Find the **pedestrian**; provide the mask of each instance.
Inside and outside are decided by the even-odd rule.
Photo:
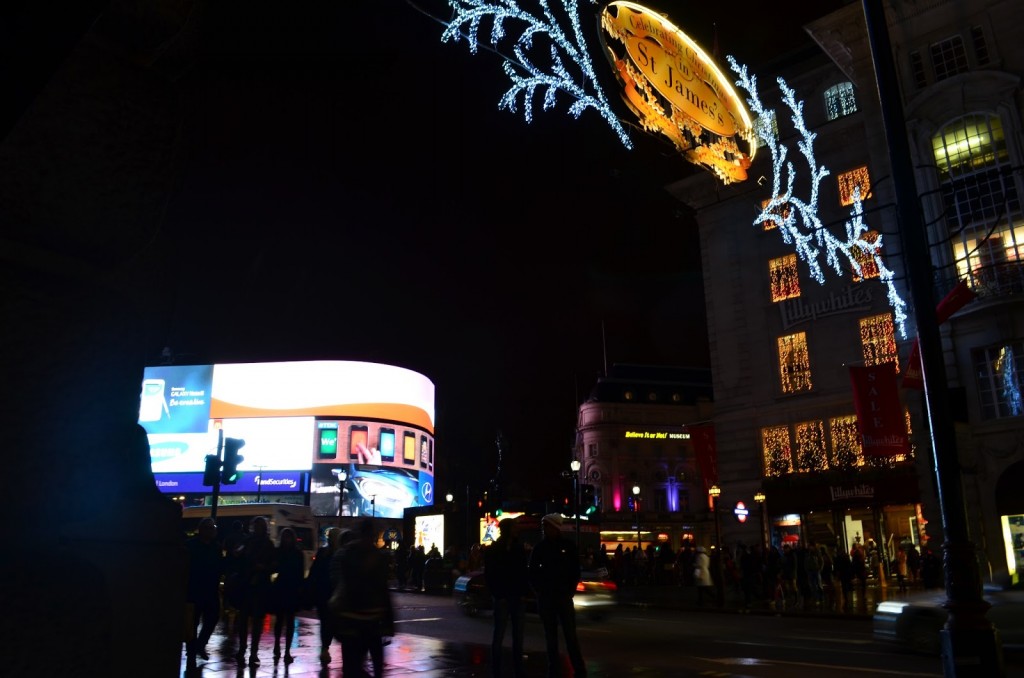
[[[333,589],[331,601],[335,633],[342,645],[343,678],[363,678],[368,675],[365,669],[366,656],[370,655],[374,678],[383,676],[383,637],[394,635],[393,609],[388,588],[388,558],[376,545],[376,536],[372,519],[362,519],[352,534],[352,540],[341,544],[331,560],[331,580]]]
[[[908,563],[908,557],[905,548],[900,547],[897,551],[896,560],[896,570],[899,593],[906,593],[908,589],[907,585]]]
[[[333,618],[328,604],[332,591],[330,579],[330,570],[331,560],[339,545],[342,533],[341,529],[337,527],[327,529],[326,536],[327,542],[325,546],[320,547],[315,555],[307,577],[307,588],[311,596],[320,624],[321,651],[320,656],[321,664],[325,666],[330,663],[330,645],[333,639]]]
[[[400,591],[404,590],[408,584],[409,572],[409,550],[407,545],[401,544],[395,554],[395,567],[397,586]]]
[[[274,634],[274,657],[275,661],[281,657],[281,637],[283,631],[285,636],[284,662],[289,665],[293,660],[290,650],[295,628],[295,616],[300,606],[304,576],[304,557],[293,529],[285,526],[280,532],[279,544],[275,552],[275,570],[277,575],[273,583],[273,607],[275,615]]]
[[[835,575],[834,580],[836,587],[836,607],[838,611],[844,611],[848,605],[852,607],[853,581],[855,575],[851,558],[844,548],[837,548],[835,557],[832,561]]]
[[[493,599],[493,625],[491,666],[493,677],[501,676],[501,655],[506,628],[511,624],[512,640],[513,673],[518,678],[522,678],[525,674],[523,661],[524,611],[523,599],[528,589],[527,572],[528,558],[524,547],[519,538],[519,527],[516,518],[504,518],[499,523],[500,537],[483,551],[485,581]]]
[[[552,513],[542,517],[543,537],[530,553],[528,568],[528,580],[535,593],[545,636],[549,678],[554,678],[561,675],[558,646],[558,626],[561,626],[574,676],[578,678],[586,676],[587,671],[576,633],[576,623],[573,599],[580,577],[579,563],[576,545],[561,535],[562,518],[560,514]]]
[[[423,591],[423,581],[426,558],[423,545],[422,544],[414,547],[411,551],[409,557],[409,564],[412,588],[417,592]]]
[[[821,553],[816,543],[812,541],[808,543],[803,558],[803,569],[805,573],[807,593],[805,600],[805,606],[812,601],[817,606],[822,606],[824,599],[824,595],[822,583],[822,574],[823,562]]]
[[[268,534],[268,523],[266,517],[258,516],[252,519],[252,533],[241,548],[241,557],[240,571],[241,590],[239,596],[240,605],[238,619],[238,644],[236,659],[240,665],[244,663],[248,627],[251,626],[250,666],[258,666],[260,662],[258,655],[258,647],[264,621],[271,601],[271,576],[274,567],[275,547]]]
[[[698,606],[703,606],[703,601],[705,596],[709,596],[713,602],[715,598],[714,583],[710,569],[710,559],[704,546],[697,546],[695,555],[693,561],[693,579],[697,592],[697,600]]]
[[[205,660],[209,659],[206,646],[220,618],[220,578],[223,573],[224,561],[220,543],[217,540],[217,528],[213,519],[208,517],[200,521],[196,535],[187,541],[189,569],[187,593],[187,602],[193,606],[193,632],[188,654],[193,660],[197,656]]]

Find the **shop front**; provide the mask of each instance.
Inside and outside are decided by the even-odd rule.
[[[794,477],[765,480],[764,485],[770,544],[778,548],[811,543],[842,549],[848,553],[856,547],[878,552],[879,577],[889,574],[888,569],[898,550],[913,547],[920,553],[928,538],[921,512],[920,495],[913,470],[894,469],[874,477],[841,478],[824,475],[818,478]]]

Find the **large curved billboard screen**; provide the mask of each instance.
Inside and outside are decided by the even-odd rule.
[[[161,489],[168,492],[204,491],[201,482],[207,454],[216,454],[219,435],[246,440],[239,469],[243,475],[234,491],[245,491],[254,481],[266,486],[265,492],[296,490],[293,480],[305,476],[315,513],[401,517],[403,508],[433,504],[434,428],[434,384],[426,377],[410,370],[382,364],[347,361],[296,362],[146,367],[140,397],[139,423],[148,431],[152,468]]]

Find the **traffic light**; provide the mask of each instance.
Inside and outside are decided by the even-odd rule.
[[[244,439],[230,438],[225,438],[224,443],[224,456],[223,469],[221,473],[221,480],[223,484],[235,484],[240,476],[237,466],[245,458],[238,452],[245,444]]]
[[[212,486],[217,484],[220,470],[220,461],[217,455],[213,454],[205,456],[205,467],[203,479],[203,486]]]
[[[583,484],[581,487],[581,493],[580,510],[582,514],[589,515],[595,513],[597,509],[594,484]]]

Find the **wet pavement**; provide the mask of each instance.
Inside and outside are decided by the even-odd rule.
[[[292,648],[293,663],[288,664],[273,657],[272,617],[268,617],[261,640],[259,666],[241,665],[235,660],[236,644],[221,633],[226,626],[222,621],[207,647],[209,660],[198,659],[195,667],[190,669],[183,648],[180,675],[190,678],[218,678],[222,677],[251,678],[266,676],[298,678],[340,678],[342,674],[340,645],[332,643],[330,664],[322,666],[320,660],[319,624],[316,619],[300,617],[296,620],[296,642]],[[620,590],[620,604],[642,607],[678,609],[715,613],[775,614],[869,619],[877,602],[904,596],[894,587],[869,586],[864,592],[856,591],[848,602],[840,609],[831,601],[819,606],[790,605],[781,611],[764,601],[744,608],[739,592],[729,591],[723,608],[708,602],[698,607],[695,589],[675,586],[639,586]],[[417,635],[398,633],[385,650],[385,676],[450,677],[490,676],[490,643],[455,643]],[[643,668],[602,665],[591,667],[590,676],[645,678]],[[545,654],[540,652],[527,657],[526,668],[528,676],[545,676],[547,671]],[[508,666],[512,663],[508,647],[502,664]],[[563,655],[567,675],[572,674]]]

